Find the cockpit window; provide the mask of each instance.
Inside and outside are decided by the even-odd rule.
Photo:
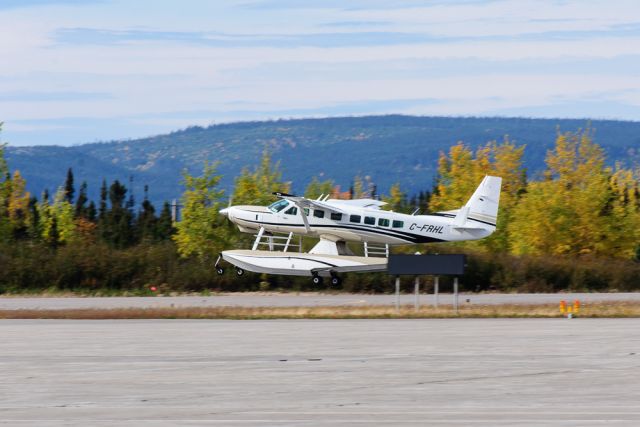
[[[289,202],[286,200],[281,200],[276,202],[275,202],[268,207],[268,209],[275,213],[279,212],[288,206]]]

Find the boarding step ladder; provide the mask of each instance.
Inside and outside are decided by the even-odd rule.
[[[292,232],[288,233],[278,233],[266,232],[262,226],[257,235],[253,245],[252,250],[258,250],[261,245],[266,245],[269,251],[280,250],[281,247],[283,252],[287,252],[291,248],[296,248],[300,253],[302,250],[302,238],[300,235],[297,243],[292,241],[294,236]]]
[[[384,257],[389,258],[389,244],[375,244],[369,243],[365,241],[363,244],[364,248],[364,253],[365,257]]]

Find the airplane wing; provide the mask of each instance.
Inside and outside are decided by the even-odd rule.
[[[272,193],[279,197],[290,201],[294,203],[301,208],[306,208],[321,209],[337,213],[346,213],[344,210],[329,203],[317,200],[312,200],[304,197],[291,195],[284,193]]]

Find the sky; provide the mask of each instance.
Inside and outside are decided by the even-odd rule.
[[[0,0],[0,121],[4,122],[0,140],[11,145],[64,145],[156,135],[195,125],[203,126],[234,121],[397,113],[402,114],[452,116],[516,116],[640,120],[640,2],[636,0],[257,0],[93,0]]]

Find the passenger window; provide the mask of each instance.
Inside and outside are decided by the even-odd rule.
[[[337,221],[341,221],[342,219],[342,214],[340,213],[331,213],[331,220]]]
[[[304,212],[305,216],[309,216],[309,208],[304,208]]]
[[[285,214],[293,215],[297,215],[297,207],[292,207],[285,211]]]
[[[389,219],[379,218],[378,223],[379,226],[389,227],[390,223]]]
[[[395,228],[403,228],[405,222],[401,221],[394,220],[392,223],[392,227]]]
[[[324,213],[326,213],[322,210],[320,210],[314,209],[313,216],[319,218],[324,218]]]
[[[350,222],[356,223],[360,223],[361,221],[361,216],[359,215],[350,215]]]
[[[365,216],[364,221],[365,224],[371,225],[375,225],[376,221],[374,217],[371,217]]]

